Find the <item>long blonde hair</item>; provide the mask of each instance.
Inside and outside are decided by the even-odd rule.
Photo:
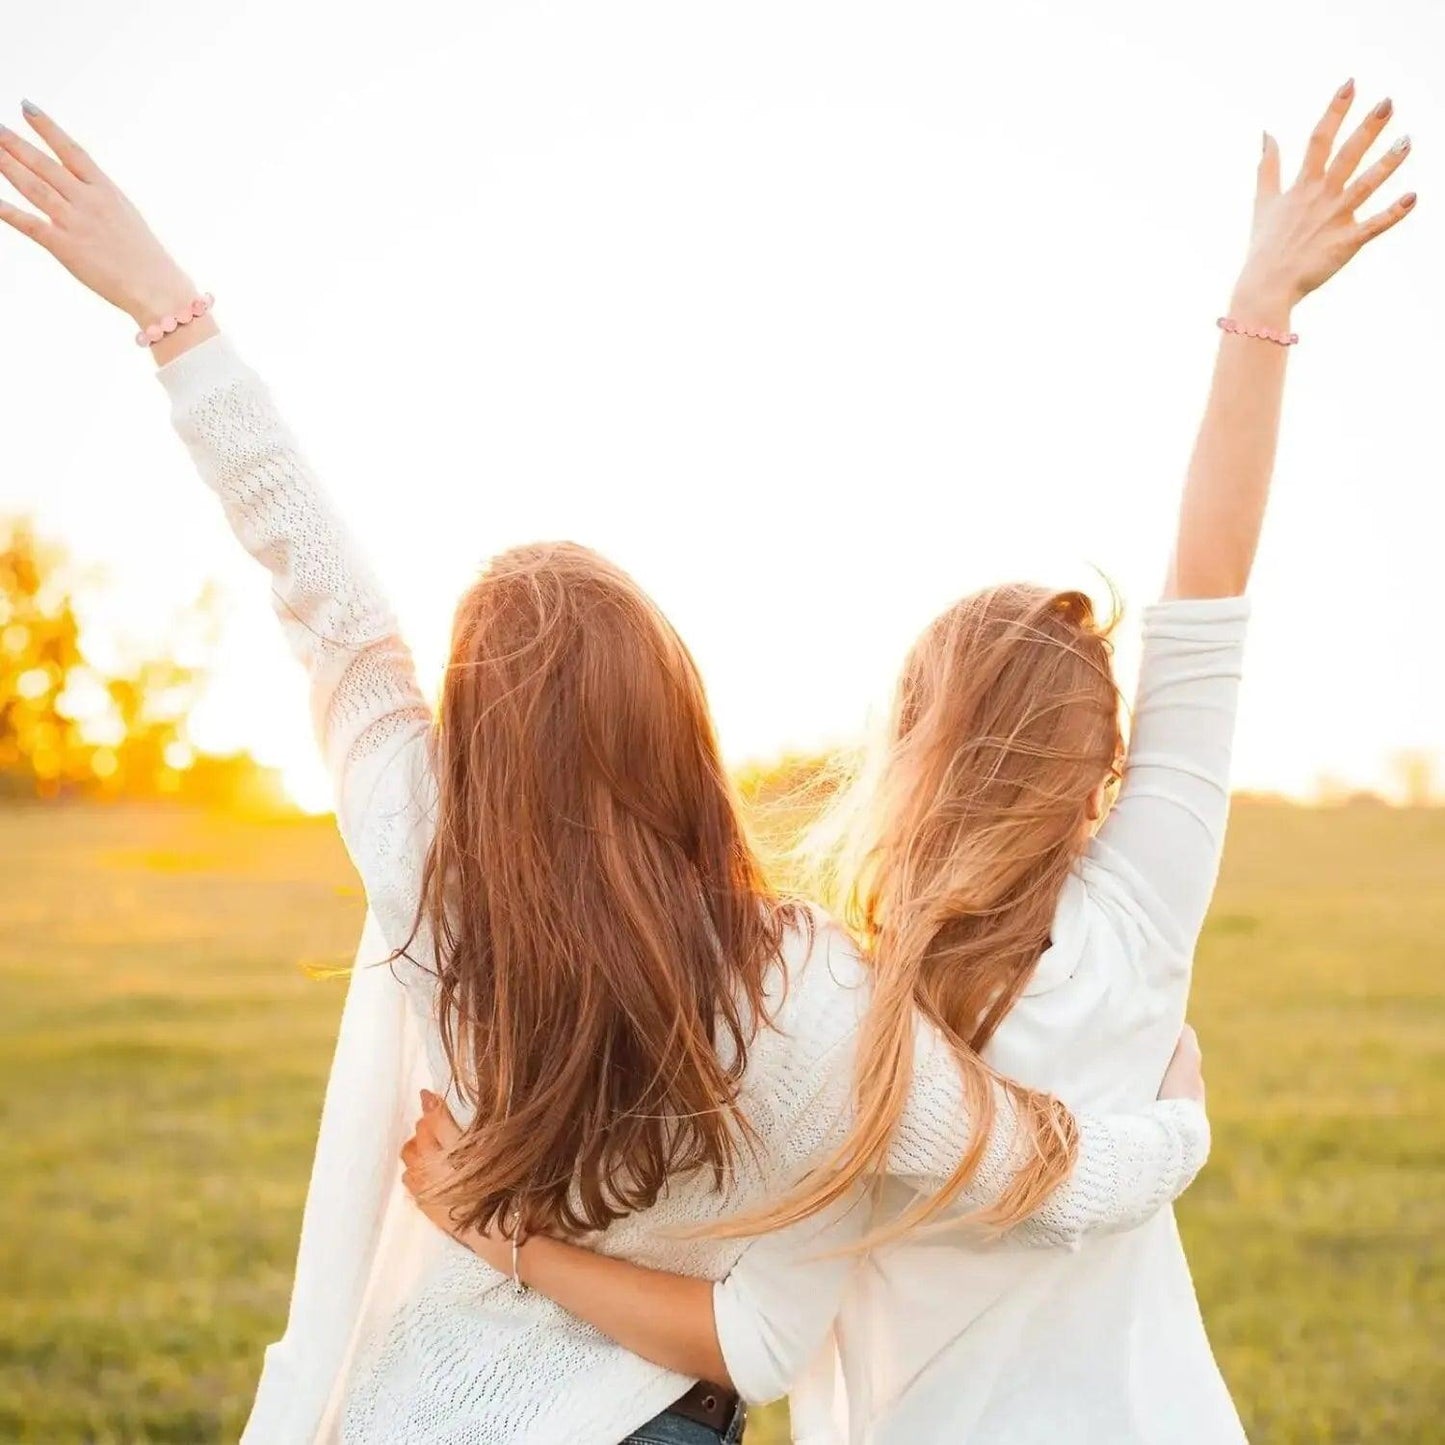
[[[995,1204],[968,1217],[977,1225],[1001,1230],[1030,1215],[1070,1172],[1077,1149],[1076,1121],[1058,1100],[998,1076],[979,1057],[1045,950],[1061,891],[1089,835],[1090,799],[1115,766],[1119,745],[1119,700],[1111,666],[1110,622],[1102,625],[1085,593],[1008,583],[963,598],[938,617],[915,643],[902,670],[886,735],[850,785],[843,787],[820,827],[823,894],[863,944],[874,972],[873,994],[860,1035],[852,1132],[834,1156],[758,1222],[768,1228],[794,1222],[842,1197],[854,1183],[881,1174],[912,1085],[917,1014],[933,1025],[956,1056],[974,1132],[969,1149],[942,1187],[863,1242],[869,1246],[932,1220],[956,1198],[978,1171],[996,1121],[995,1088],[1004,1088],[1017,1111],[1023,1164]]]
[[[565,543],[523,547],[496,558],[458,606],[436,731],[437,826],[426,862],[413,941],[425,931],[435,950],[442,1035],[456,1085],[476,1111],[450,1158],[454,1178],[438,1195],[461,1224],[568,1236],[599,1229],[656,1201],[672,1174],[702,1169],[724,1184],[748,1127],[736,1105],[752,1034],[763,1013],[763,976],[777,956],[792,912],[771,892],[749,844],[692,657],[660,612],[628,575],[588,549]]]

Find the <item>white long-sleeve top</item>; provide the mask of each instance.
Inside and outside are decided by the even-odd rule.
[[[783,1236],[757,1242],[714,1294],[719,1333],[733,1378],[753,1400],[775,1397],[793,1384],[794,1437],[811,1445],[845,1441],[875,1445],[1052,1445],[1229,1445],[1245,1438],[1207,1339],[1171,1209],[1129,1233],[1084,1241],[1073,1251],[1026,1252],[1010,1240],[988,1247],[959,1234],[913,1239],[877,1250],[852,1272]],[[1059,1095],[1076,1110],[1139,1107],[1155,1094],[1184,1021],[1193,954],[1216,881],[1228,811],[1228,780],[1248,603],[1238,599],[1166,601],[1147,610],[1137,703],[1121,796],[1061,896],[1049,944],[1028,985],[986,1049],[987,1060],[1004,1074]],[[910,1198],[904,1185],[889,1182],[875,1224]],[[834,1309],[839,1311],[823,1351],[806,1361]],[[825,1242],[836,1245],[850,1227],[845,1220]]]
[[[396,1206],[395,1144],[419,1077],[446,1094],[449,1082],[435,1020],[434,978],[425,966],[398,965],[354,979],[328,1090],[286,1337],[271,1350],[245,1440],[265,1445],[338,1438],[359,1445],[494,1442],[609,1445],[669,1405],[691,1382],[628,1353],[533,1292],[523,1294],[471,1253]],[[310,676],[316,728],[335,779],[338,824],[387,949],[409,941],[435,806],[431,717],[391,612],[257,378],[217,336],[161,369],[177,428],[240,541],[268,570],[283,630]],[[759,1141],[721,1192],[704,1172],[677,1178],[658,1202],[589,1240],[594,1247],[661,1269],[721,1279],[744,1250],[741,1241],[677,1238],[677,1232],[761,1203],[795,1181],[846,1129],[854,1038],[866,996],[866,971],[845,936],[819,916],[809,916],[790,932],[767,986],[769,1021],[755,1029],[740,1096]],[[1147,1101],[1125,1113],[1080,1116],[1083,1143],[1073,1176],[1017,1234],[1032,1247],[1076,1244],[1086,1234],[1138,1225],[1188,1186],[1207,1154],[1208,1126],[1198,1105]],[[959,1076],[947,1049],[920,1025],[915,1086],[890,1164],[900,1180],[926,1188],[950,1172],[971,1137]],[[1007,1098],[1000,1096],[1000,1122],[968,1201],[995,1199],[1019,1160]]]

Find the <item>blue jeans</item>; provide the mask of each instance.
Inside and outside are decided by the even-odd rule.
[[[743,1439],[746,1413],[740,1404],[724,1432],[686,1418],[671,1411],[666,1411],[640,1427],[620,1445],[738,1445]]]

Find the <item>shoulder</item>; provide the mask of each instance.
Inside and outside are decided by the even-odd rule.
[[[1082,886],[1070,906],[1089,916],[1093,936],[1104,946],[1121,951],[1135,961],[1146,952],[1187,953],[1171,914],[1153,883],[1120,848],[1112,847],[1103,837],[1093,839],[1078,871]]]
[[[1058,1028],[1113,1032],[1127,1020],[1137,1020],[1140,1010],[1152,1013],[1163,999],[1172,999],[1181,981],[1187,984],[1192,955],[1171,938],[1147,900],[1150,891],[1145,880],[1133,876],[1127,861],[1101,846],[1085,856],[1062,890],[1051,928],[1051,940],[1000,1032],[1016,1046],[1032,1031],[1035,1047]]]
[[[785,928],[780,960],[789,982],[790,990],[800,990],[806,995],[826,996],[838,992],[853,993],[866,987],[870,973],[860,950],[848,932],[825,910],[812,902],[802,901],[792,906],[792,914]]]
[[[791,908],[785,927],[777,964],[767,979],[765,1002],[772,1033],[804,1042],[814,1040],[822,1046],[854,1031],[866,1008],[871,974],[861,951],[845,929],[822,908],[802,901]]]

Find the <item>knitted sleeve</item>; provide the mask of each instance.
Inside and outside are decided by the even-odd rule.
[[[851,1131],[860,1026],[871,1004],[870,976],[855,946],[838,927],[822,922],[808,932],[806,948],[788,959],[790,980],[785,1001],[750,1053],[750,1069],[766,1080],[766,1119],[780,1140],[771,1186],[781,1193],[828,1160]],[[1204,1107],[1189,1100],[1155,1101],[1132,1111],[1074,1111],[1080,1135],[1075,1167],[1068,1178],[1011,1239],[1042,1247],[1071,1244],[1089,1234],[1130,1229],[1182,1194],[1206,1162],[1211,1141]],[[915,1014],[911,1087],[886,1160],[886,1172],[921,1191],[935,1193],[972,1149],[977,1129],[956,1054],[934,1025]],[[1028,1155],[1010,1091],[993,1082],[994,1121],[979,1166],[958,1202],[966,1208],[985,1208],[1001,1199]]]
[[[1080,1134],[1075,1168],[1062,1185],[1009,1236],[1017,1242],[1045,1247],[1071,1245],[1092,1233],[1121,1231],[1137,1226],[1185,1191],[1206,1161],[1211,1141],[1207,1116],[1201,1104],[1186,1100],[1158,1100],[1136,1113],[1075,1112]],[[973,1139],[974,1126],[966,1108],[961,1071],[951,1050],[933,1030],[920,1023],[911,1093],[889,1157],[889,1171],[922,1190],[933,1191],[952,1173]],[[995,1086],[996,1119],[978,1169],[958,1202],[980,1208],[997,1200],[1026,1158],[1027,1144],[1020,1136],[1018,1117],[1006,1091]]]
[[[856,1194],[824,1213],[752,1243],[713,1293],[714,1323],[732,1381],[748,1402],[763,1403],[785,1393],[818,1349],[840,1307],[856,1256],[847,1252],[871,1223]],[[1207,1116],[1198,1103],[1160,1100],[1135,1113],[1076,1113],[1080,1134],[1077,1158],[1071,1174],[1031,1217],[1009,1231],[1009,1241],[1031,1248],[1073,1247],[1090,1234],[1119,1232],[1141,1224],[1187,1188],[1207,1158],[1210,1140]],[[887,1160],[888,1172],[919,1191],[933,1193],[956,1168],[974,1141],[975,1122],[968,1113],[958,1063],[940,1036],[920,1020],[910,1096]],[[804,1164],[816,1164],[841,1140],[851,1120],[851,1039],[821,1057],[830,1077],[815,1091],[800,1079],[790,1079],[787,1144],[810,1151]],[[965,1210],[997,1203],[1026,1157],[1016,1133],[1018,1120],[1005,1089],[995,1086],[996,1119],[979,1168],[956,1201]],[[830,1006],[816,1031],[826,1037],[840,1013]]]
[[[435,795],[429,756],[430,712],[417,684],[412,661],[386,599],[290,435],[260,379],[244,365],[224,336],[216,336],[185,353],[157,373],[171,400],[173,421],[202,478],[216,495],[239,542],[270,573],[274,605],[290,647],[309,675],[314,725],[334,782],[338,824],[389,947],[401,947],[411,934]]]

